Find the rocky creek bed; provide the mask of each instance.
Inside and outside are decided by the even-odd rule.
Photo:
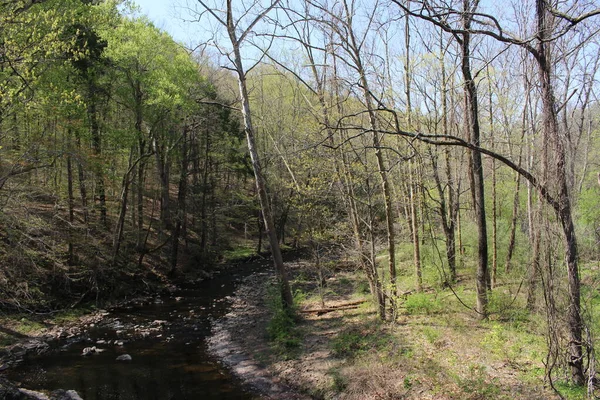
[[[264,358],[271,352],[266,335],[266,328],[269,318],[269,311],[266,304],[267,294],[267,288],[274,279],[271,273],[258,273],[244,279],[243,283],[236,289],[230,311],[213,324],[211,336],[208,340],[208,351],[216,357],[242,381],[262,394],[263,398],[274,400],[303,400],[313,398],[300,392],[293,382],[284,380],[261,362],[259,358]]]
[[[177,290],[170,294],[147,299],[139,299],[113,309],[99,311],[67,326],[51,328],[36,337],[28,338],[4,350],[0,355],[0,399],[82,399],[89,400],[120,399],[250,399],[269,398],[270,393],[287,393],[286,388],[268,383],[270,377],[265,377],[262,386],[240,374],[241,379],[228,368],[234,365],[228,355],[220,361],[219,353],[208,351],[206,339],[212,335],[211,343],[222,338],[221,350],[227,348],[228,354],[241,353],[224,335],[223,324],[215,322],[230,311],[232,303],[237,303],[233,296],[235,288],[244,279],[259,271],[272,268],[268,260],[235,266],[222,273],[191,288]],[[267,274],[258,273],[262,280]]]

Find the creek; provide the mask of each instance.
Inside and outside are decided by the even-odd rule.
[[[170,295],[158,297],[143,305],[112,310],[101,322],[89,327],[83,336],[62,339],[52,343],[52,350],[42,355],[28,355],[23,362],[8,371],[7,377],[28,389],[52,391],[57,389],[76,390],[84,400],[159,400],[238,399],[243,400],[260,399],[259,395],[247,388],[213,357],[207,351],[206,341],[211,333],[211,322],[227,313],[231,303],[231,296],[240,281],[251,274],[271,268],[270,264],[265,261],[232,266],[209,279],[184,289],[179,289]],[[94,346],[102,351],[82,356],[84,349]],[[132,361],[116,361],[117,356],[129,353]]]

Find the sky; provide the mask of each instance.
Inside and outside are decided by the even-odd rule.
[[[182,20],[181,15],[185,14],[184,5],[185,7],[185,0],[134,0],[134,3],[138,5],[141,9],[141,13],[148,16],[155,26],[169,33],[177,41],[189,46],[196,44],[197,40],[194,39],[196,35],[193,23],[186,22]]]

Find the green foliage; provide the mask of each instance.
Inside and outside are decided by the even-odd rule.
[[[567,382],[562,381],[558,381],[553,383],[558,392],[567,400],[583,400],[587,399],[587,392],[586,387],[578,386],[572,384]]]
[[[370,294],[370,287],[368,281],[367,281],[363,279],[356,283],[356,288],[355,290],[357,294],[361,295],[365,295]]]
[[[381,351],[392,343],[394,337],[377,326],[353,326],[347,330],[342,332],[334,338],[331,344],[333,354],[338,357],[353,358],[372,351]]]
[[[494,353],[503,353],[507,341],[506,332],[503,327],[499,324],[493,324],[490,330],[484,337],[481,342],[481,343],[489,352]]]
[[[491,379],[485,371],[485,367],[480,365],[470,365],[469,367],[468,378],[463,378],[461,377],[457,378],[457,383],[464,392],[471,394],[473,398],[490,399],[497,398],[501,392],[500,388],[497,383],[497,379]]]
[[[529,313],[513,295],[505,293],[500,290],[495,290],[488,294],[488,310],[490,315],[500,320],[511,323],[516,328],[518,328],[529,321]]]
[[[281,295],[278,285],[274,285],[269,288],[268,295],[268,301],[269,307],[272,313],[272,316],[267,325],[267,331],[269,338],[278,354],[285,359],[293,358],[299,353],[301,342],[301,336],[298,328],[296,324],[295,309],[290,309],[283,306]]]
[[[440,338],[441,334],[439,330],[433,327],[425,326],[422,329],[422,331],[423,335],[429,343],[433,344]]]
[[[439,312],[442,308],[441,302],[434,295],[425,293],[415,293],[410,295],[409,295],[404,304],[407,313],[411,315],[423,314],[428,315],[433,314]]]

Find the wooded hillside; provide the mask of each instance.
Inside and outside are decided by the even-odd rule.
[[[308,246],[317,266],[344,254],[363,272],[381,320],[394,320],[405,294],[453,289],[467,280],[475,294],[463,302],[480,320],[492,317],[500,295],[526,313],[542,316],[547,333],[549,377],[556,366],[565,369],[576,386],[594,382],[593,344],[600,333],[598,305],[600,245],[600,152],[598,86],[600,12],[592,2],[539,0],[496,5],[465,0],[453,5],[436,1],[334,2],[315,0],[300,2],[195,2],[187,11],[213,38],[196,52],[189,52],[146,19],[113,2],[11,0],[0,4],[0,285],[2,306],[8,309],[50,309],[91,298],[119,296],[123,280],[131,282],[189,272],[238,248],[272,249],[285,303],[293,303],[287,273],[279,255],[279,245]]]

